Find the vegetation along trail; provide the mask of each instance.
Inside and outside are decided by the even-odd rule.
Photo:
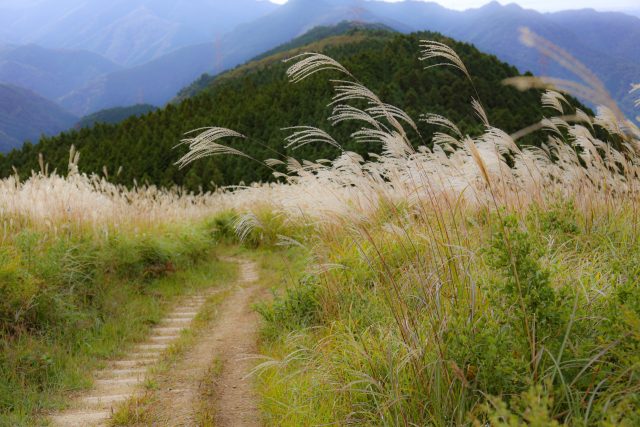
[[[224,289],[214,289],[186,298],[152,333],[146,342],[138,346],[122,360],[115,361],[106,369],[97,373],[96,387],[75,399],[70,409],[51,417],[54,426],[153,425],[180,426],[212,425],[259,426],[259,413],[249,374],[253,366],[248,356],[255,353],[258,330],[257,317],[250,305],[259,292],[257,266],[249,261],[230,258],[224,261],[239,263],[241,276],[235,284]],[[170,355],[180,344],[181,333],[189,329],[199,313],[207,311],[206,303],[223,294],[228,295],[217,308],[216,320],[207,322],[205,327],[194,332],[194,341],[186,344],[183,353],[171,360]],[[207,395],[213,395],[212,402],[203,402]],[[163,369],[163,354],[168,365]]]

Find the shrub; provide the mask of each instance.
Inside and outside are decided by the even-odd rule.
[[[268,335],[307,328],[317,324],[319,320],[318,282],[309,278],[301,280],[296,286],[285,289],[284,295],[274,294],[274,301],[271,303],[260,303],[255,306],[257,312],[260,314],[267,324],[265,332]]]

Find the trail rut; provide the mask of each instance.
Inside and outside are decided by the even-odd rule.
[[[210,330],[200,336],[197,343],[187,356],[171,370],[176,373],[167,377],[156,394],[159,404],[160,414],[154,417],[159,425],[174,426],[197,426],[197,416],[200,388],[213,363],[217,360],[223,364],[214,392],[216,426],[260,426],[259,413],[251,382],[247,377],[253,366],[248,356],[256,352],[258,325],[256,315],[251,309],[251,303],[260,292],[260,288],[254,283],[258,280],[257,268],[255,263],[240,261],[241,277],[236,290],[221,305],[215,322]]]
[[[153,425],[166,426],[196,426],[200,387],[217,359],[223,365],[214,391],[216,406],[215,410],[216,426],[260,426],[259,413],[251,382],[247,377],[253,365],[247,356],[256,352],[258,321],[256,314],[251,310],[251,303],[263,290],[257,285],[258,275],[256,264],[245,260],[227,259],[240,264],[240,279],[232,286],[226,287],[233,292],[219,306],[216,320],[198,335],[194,344],[167,374],[161,377],[153,394],[156,409]],[[69,410],[50,416],[52,426],[77,427],[106,426],[115,410],[124,402],[144,393],[142,386],[150,368],[157,364],[162,354],[180,335],[181,331],[189,327],[209,296],[220,291],[216,289],[186,298],[180,304],[152,333],[145,343],[139,345],[123,359],[112,362],[108,368],[96,373],[95,389],[76,397]]]

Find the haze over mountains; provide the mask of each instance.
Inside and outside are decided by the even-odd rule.
[[[137,65],[161,56],[179,47],[210,41],[231,30],[239,24],[251,21],[278,7],[269,1],[249,0],[220,1],[216,0],[193,0],[178,2],[171,0],[16,0],[0,2],[0,25],[3,29],[4,42],[19,44],[35,43],[45,47],[88,50],[99,54],[123,66]]]
[[[54,103],[28,90],[13,85],[0,84],[0,152],[4,152],[21,145],[24,140],[36,141],[43,135],[55,135],[67,129],[79,119],[65,111]]]
[[[631,83],[640,77],[640,18],[620,13],[606,13],[589,10],[543,13],[524,9],[514,4],[505,6],[493,2],[481,8],[464,11],[449,10],[435,3],[416,1],[395,2],[348,0],[292,0],[281,6],[266,1],[252,0],[197,0],[186,2],[163,0],[117,0],[106,2],[99,0],[0,0],[0,81],[29,89],[54,102],[74,115],[83,116],[105,109],[145,103],[160,106],[174,98],[179,91],[204,73],[217,74],[294,38],[319,25],[335,24],[345,20],[384,24],[400,32],[424,30],[437,31],[459,40],[473,43],[479,48],[517,66],[522,71],[531,71],[536,74],[575,78],[533,50],[520,44],[517,29],[526,26],[573,54],[603,79],[608,88],[630,116],[634,112],[632,99],[627,94]]]
[[[0,50],[0,82],[8,82],[33,91],[54,101],[78,87],[83,86],[101,75],[117,71],[123,67],[99,55],[88,51],[56,49],[49,49],[33,44],[18,46],[6,46]]]

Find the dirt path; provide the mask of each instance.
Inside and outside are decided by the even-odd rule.
[[[199,335],[194,345],[160,381],[153,397],[158,409],[154,416],[158,426],[196,426],[200,397],[200,386],[210,372],[211,367],[217,360],[223,364],[214,392],[216,404],[215,414],[217,426],[259,426],[259,413],[251,382],[246,377],[253,365],[247,356],[256,352],[257,329],[257,318],[250,305],[262,289],[254,283],[258,280],[257,266],[251,262],[233,259],[228,261],[240,263],[241,278],[232,288],[232,294],[219,305],[217,319],[208,330]],[[142,385],[149,369],[157,363],[162,353],[179,337],[182,330],[188,327],[208,298],[219,290],[188,297],[153,331],[151,337],[123,359],[114,362],[106,369],[98,373],[95,389],[77,397],[69,410],[50,417],[53,426],[86,427],[107,425],[112,414],[120,404],[143,393]]]
[[[217,362],[222,365],[214,391],[215,407],[215,426],[259,426],[259,411],[250,379],[246,378],[253,366],[247,357],[256,352],[257,330],[258,321],[255,314],[251,309],[251,304],[261,289],[254,283],[258,280],[257,268],[254,263],[243,261],[241,265],[241,278],[234,293],[221,304],[217,316],[217,320],[209,331],[201,335],[193,349],[172,369],[172,373],[160,385],[154,397],[158,410],[153,418],[159,425],[174,426],[195,426],[199,424],[198,415],[202,382],[208,382],[206,376],[211,375],[211,366]]]

